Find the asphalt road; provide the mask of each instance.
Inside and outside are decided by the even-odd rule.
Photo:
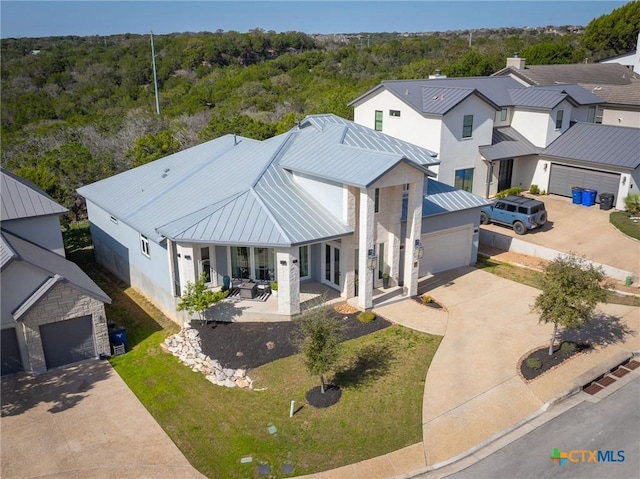
[[[451,479],[532,479],[554,478],[607,479],[640,479],[640,376],[596,403],[584,401],[524,436],[468,468],[447,477]],[[570,458],[578,462],[565,461],[563,465],[551,460],[555,448],[568,454]],[[601,461],[597,463],[598,453],[575,451],[600,451]],[[606,459],[616,459],[615,463]]]

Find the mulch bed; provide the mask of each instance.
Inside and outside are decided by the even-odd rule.
[[[320,386],[317,386],[308,391],[305,396],[308,403],[315,408],[325,408],[335,404],[341,399],[341,391],[339,387],[334,385],[327,385],[323,394]]]
[[[204,325],[194,321],[191,326],[199,331],[201,340],[202,352],[210,357],[219,361],[223,367],[238,369],[252,369],[276,360],[299,353],[294,343],[298,327],[296,321],[270,322],[210,322]],[[336,312],[336,318],[344,324],[344,341],[360,337],[388,327],[392,324],[385,319],[378,317],[366,325],[357,320],[357,313],[345,314]]]
[[[520,365],[520,371],[525,380],[531,380],[552,369],[576,354],[592,348],[587,344],[576,344],[576,348],[572,351],[563,351],[560,347],[556,347],[552,355],[548,355],[548,346],[537,349],[525,356]],[[541,367],[537,369],[532,369],[526,365],[528,359],[533,357],[539,359],[541,363]]]

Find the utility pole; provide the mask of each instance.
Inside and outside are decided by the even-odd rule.
[[[151,41],[152,57],[152,61],[154,81],[155,92],[156,106],[157,114],[160,115],[160,108],[158,90],[157,79],[155,59],[155,53],[153,39],[153,33],[151,30]]]

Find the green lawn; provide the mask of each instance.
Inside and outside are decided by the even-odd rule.
[[[610,223],[619,230],[626,235],[636,239],[636,240],[640,240],[640,221],[631,219],[632,215],[630,213],[621,211],[615,211],[610,214]],[[636,217],[639,215],[635,215]]]
[[[255,390],[229,389],[212,385],[199,373],[194,373],[159,347],[164,339],[178,330],[177,326],[166,318],[141,296],[92,262],[90,258],[91,250],[78,250],[72,255],[114,301],[107,308],[107,318],[126,327],[131,349],[127,354],[111,358],[112,365],[192,464],[206,476],[214,478],[235,478],[254,477],[257,461],[266,461],[277,476],[282,476],[282,467],[286,460],[294,464],[296,476],[330,469],[390,452],[422,440],[421,413],[426,372],[440,342],[440,337],[418,333],[399,326],[393,326],[364,337],[345,343],[345,354],[335,379],[342,387],[342,398],[336,405],[325,409],[315,409],[305,404],[305,393],[320,382],[307,374],[300,355],[275,361],[250,372]],[[293,418],[289,417],[290,402],[296,400],[296,409],[302,405]],[[270,435],[267,429],[270,422],[276,426],[278,434]],[[246,456],[254,458],[251,464],[241,464],[240,459]]]

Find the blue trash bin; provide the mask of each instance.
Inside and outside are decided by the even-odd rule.
[[[587,207],[594,206],[597,193],[597,191],[595,190],[588,189],[584,189],[582,193],[582,205],[584,206],[589,206]]]
[[[124,344],[126,349],[127,345],[128,346],[126,334],[126,329],[123,327],[115,327],[109,332],[110,338],[112,344]]]
[[[572,203],[574,204],[578,204],[578,205],[582,204],[583,199],[582,198],[582,193],[584,189],[580,187],[573,187],[571,188],[572,192]]]
[[[223,275],[223,286],[225,290],[229,290],[231,285],[231,281],[230,277],[225,275],[224,277]]]

